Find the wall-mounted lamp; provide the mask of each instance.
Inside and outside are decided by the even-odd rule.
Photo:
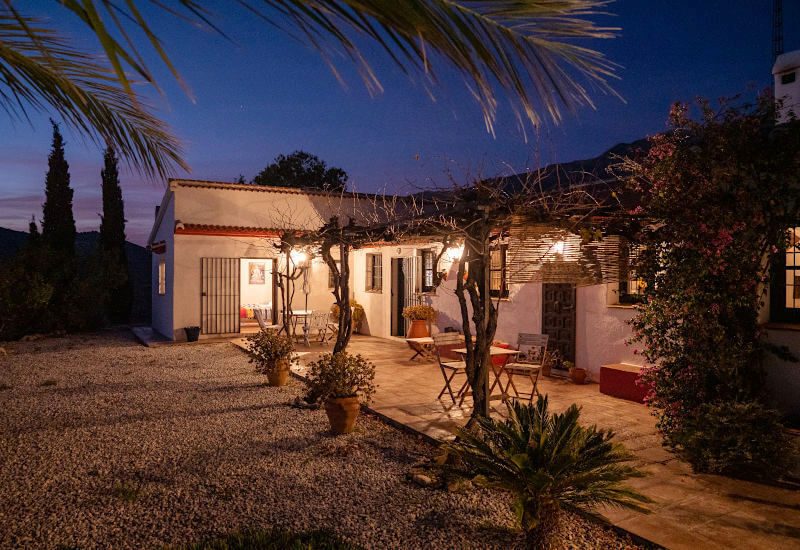
[[[559,255],[563,255],[565,247],[565,242],[560,240],[555,242],[552,248],[552,250],[555,254]]]
[[[308,259],[308,255],[305,251],[297,249],[291,249],[290,255],[292,262],[296,265],[301,267],[305,264]]]
[[[461,258],[463,254],[464,250],[464,246],[462,244],[461,246],[448,248],[447,255],[450,261],[455,261]]]

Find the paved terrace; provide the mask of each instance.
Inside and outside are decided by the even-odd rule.
[[[693,474],[688,465],[663,448],[655,427],[655,421],[645,406],[600,394],[596,384],[578,386],[555,378],[541,378],[539,389],[547,394],[555,411],[574,403],[582,407],[582,421],[615,430],[618,439],[635,454],[639,467],[649,475],[630,484],[654,500],[651,514],[645,515],[630,511],[604,510],[605,516],[618,526],[668,548],[744,548],[763,549],[800,547],[800,492],[718,476]],[[463,425],[470,413],[471,399],[467,398],[462,407],[454,406],[447,396],[440,400],[435,399],[444,383],[436,363],[409,359],[412,353],[402,341],[354,335],[350,345],[350,352],[363,354],[377,365],[376,382],[380,386],[370,408],[393,421],[438,440],[452,439],[454,430]],[[309,349],[301,347],[301,366],[321,353],[330,350],[330,346],[315,345]],[[503,405],[495,401],[492,414],[502,414]]]

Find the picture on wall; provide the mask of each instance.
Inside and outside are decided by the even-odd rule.
[[[265,263],[261,262],[250,262],[248,267],[249,277],[249,284],[253,285],[258,284],[260,285],[265,284]]]

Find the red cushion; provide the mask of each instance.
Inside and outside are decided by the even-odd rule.
[[[247,312],[246,308],[242,307],[240,309],[240,318],[246,318],[247,316]]]
[[[508,360],[511,356],[507,355],[499,355],[492,357],[492,364],[495,366],[503,366]],[[499,348],[508,349],[512,346],[508,343],[502,342],[493,342],[493,346]]]
[[[644,403],[645,397],[648,392],[648,388],[642,385],[637,382],[640,375],[639,370],[628,365],[607,365],[601,366],[600,373],[600,392],[607,395],[640,403]]]

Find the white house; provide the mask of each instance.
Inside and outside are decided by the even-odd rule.
[[[352,213],[363,199],[349,193],[337,194],[260,186],[189,180],[170,180],[160,205],[148,241],[152,254],[152,328],[169,339],[185,340],[185,327],[201,327],[201,338],[238,334],[248,325],[254,325],[253,308],[260,307],[270,312],[274,321],[278,315],[275,270],[280,267],[281,256],[274,244],[280,230],[315,230],[332,216]],[[305,273],[308,281],[298,280],[292,304],[293,309],[329,309],[333,300],[328,285],[328,267],[319,259],[313,259]]]

